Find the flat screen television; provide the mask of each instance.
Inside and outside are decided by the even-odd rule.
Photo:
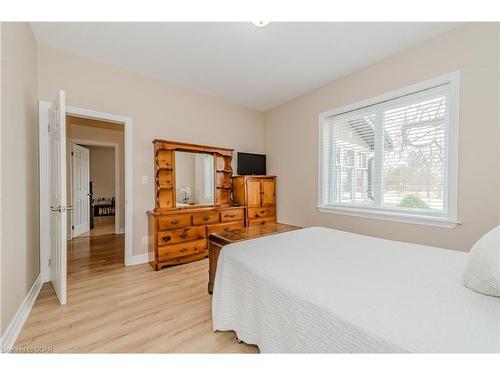
[[[238,152],[237,155],[237,175],[266,175],[266,155],[261,154],[257,154]]]

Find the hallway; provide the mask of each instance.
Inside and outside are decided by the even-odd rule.
[[[85,232],[74,238],[75,239],[79,239],[83,237],[91,237],[104,235],[115,234],[115,216],[105,216],[101,217],[94,217],[94,228],[90,229],[91,230]]]
[[[87,236],[83,234],[67,242],[68,260],[68,284],[70,279],[78,278],[92,275],[105,273],[124,267],[124,235],[117,235],[111,234],[101,235],[95,234]]]

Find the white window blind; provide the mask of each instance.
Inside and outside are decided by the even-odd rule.
[[[455,208],[450,206],[450,106],[454,103],[451,82],[445,82],[426,88],[419,87],[413,92],[407,90],[399,95],[366,105],[356,106],[324,116],[320,125],[320,208],[339,209],[396,216],[427,217],[454,220]]]

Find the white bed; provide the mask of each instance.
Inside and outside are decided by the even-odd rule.
[[[219,257],[213,297],[212,313],[214,330],[233,330],[243,342],[257,345],[263,352],[500,352],[500,298],[478,294],[463,286],[462,277],[467,257],[467,253],[380,239],[324,228],[314,227],[236,243],[224,247]]]

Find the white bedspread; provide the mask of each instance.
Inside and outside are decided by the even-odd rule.
[[[248,343],[257,344],[262,352],[500,352],[500,298],[478,294],[463,286],[462,279],[467,253],[374,238],[325,228],[314,227],[232,244],[224,247],[219,258],[214,289],[212,311],[214,330],[234,330],[239,338]]]

